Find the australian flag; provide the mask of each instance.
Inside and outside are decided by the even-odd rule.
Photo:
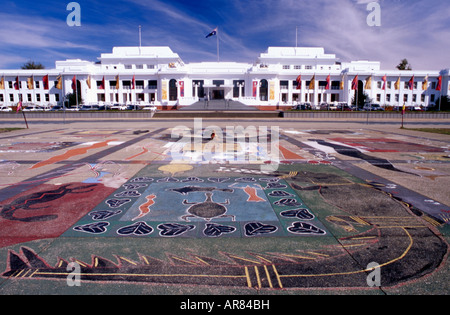
[[[213,37],[211,36],[217,35],[217,28],[215,28],[212,32],[207,35],[206,38]]]

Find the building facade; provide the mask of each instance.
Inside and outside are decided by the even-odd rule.
[[[42,106],[50,106],[64,103],[67,93],[73,93],[77,88],[81,99],[77,102],[87,104],[155,105],[162,110],[188,106],[205,99],[228,99],[238,101],[246,105],[267,109],[283,108],[302,103],[309,103],[316,107],[323,103],[333,104],[340,103],[350,104],[357,93],[366,93],[373,103],[377,103],[383,106],[433,106],[441,96],[449,96],[449,69],[416,71],[382,70],[380,62],[366,61],[341,62],[334,54],[326,54],[324,48],[269,47],[267,52],[261,54],[253,64],[230,62],[206,62],[185,64],[181,58],[168,47],[114,47],[112,53],[102,54],[97,63],[76,59],[56,62],[55,69],[33,70],[0,70],[0,105],[13,106],[20,102]]]

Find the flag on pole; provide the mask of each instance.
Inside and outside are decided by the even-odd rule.
[[[340,90],[344,90],[344,76],[342,76],[340,84]]]
[[[120,80],[119,82],[120,78],[118,74],[115,79],[116,79],[116,87],[115,85],[116,90],[119,90],[120,86]]]
[[[442,89],[442,76],[439,76],[438,81],[436,88],[436,91],[441,91]]]
[[[331,86],[331,79],[330,75],[328,75],[326,80],[327,84],[325,90],[330,90]]]
[[[383,76],[382,81],[383,81],[383,85],[382,90],[386,90],[387,80],[387,76],[385,76],[387,75]]]
[[[366,83],[365,88],[367,90],[371,90],[372,88],[372,76],[370,76],[366,79]]]
[[[72,89],[74,93],[76,92],[77,88],[77,79],[75,75],[72,80]]]
[[[356,75],[352,82],[352,90],[357,90],[358,88],[358,75]]]
[[[0,89],[3,90],[5,89],[4,81],[4,77],[2,77],[0,81]]]
[[[301,75],[299,75],[296,80],[297,84],[297,90],[300,90],[301,88]]]
[[[43,85],[45,90],[49,90],[49,75],[47,75],[43,77]]]
[[[309,85],[309,89],[311,90],[315,89],[315,75],[314,75],[311,80]]]
[[[34,77],[32,76],[28,78],[27,79],[27,87],[29,90],[33,90],[34,88]]]
[[[408,88],[411,90],[415,89],[414,88],[414,84],[415,78],[413,75],[412,77],[409,81],[408,84]]]
[[[424,90],[424,91],[428,89],[428,74],[425,78],[423,83],[422,84],[422,90]]]
[[[104,76],[99,87],[97,88],[100,89],[104,90],[105,88],[105,78]]]
[[[402,115],[404,115],[406,110],[406,105],[404,102],[402,109]]]
[[[399,90],[400,88],[400,77],[399,77],[395,84],[395,90]]]
[[[15,80],[14,87],[15,90],[19,90],[20,88],[20,84],[18,75]]]
[[[91,89],[91,76],[89,75],[86,81],[86,83],[89,89]]]
[[[132,89],[134,90],[136,86],[135,74],[134,76],[133,74],[132,83]]]
[[[22,108],[23,106],[22,101],[19,101],[16,112],[18,113]]]
[[[57,78],[57,83],[55,87],[56,87],[56,89],[62,90],[62,77],[60,74]]]
[[[218,28],[215,28],[212,32],[207,35],[206,38],[207,38],[217,35],[217,32]]]

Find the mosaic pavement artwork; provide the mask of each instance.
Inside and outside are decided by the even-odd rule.
[[[279,154],[278,168],[270,170],[260,166],[273,162],[273,156],[262,147],[237,141],[228,154],[221,152],[209,161],[185,142],[176,149],[191,160],[182,162],[174,159],[173,149],[177,144],[167,129],[154,129],[140,133],[129,130],[60,130],[66,140],[57,147],[50,145],[59,136],[54,132],[40,134],[39,143],[30,136],[15,148],[33,148],[33,155],[19,160],[13,151],[1,153],[1,177],[7,179],[0,190],[0,269],[0,292],[13,292],[42,286],[51,292],[73,292],[77,287],[68,286],[68,279],[79,279],[79,285],[95,292],[109,288],[113,293],[118,283],[139,292],[172,292],[179,289],[220,292],[226,289],[248,294],[260,290],[277,291],[318,289],[375,290],[379,287],[394,288],[422,281],[445,267],[449,250],[447,239],[450,208],[443,203],[423,196],[401,184],[402,180],[436,182],[448,180],[449,173],[445,161],[428,160],[428,154],[448,154],[447,143],[418,142],[404,136],[388,140],[382,132],[352,131],[283,130],[278,144]],[[243,152],[249,163],[231,159],[230,153]],[[375,273],[381,278],[381,285],[371,286],[368,280]],[[200,146],[210,145],[211,139],[203,139]]]

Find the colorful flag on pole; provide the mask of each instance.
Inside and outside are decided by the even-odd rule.
[[[352,82],[352,90],[357,90],[358,88],[358,75],[356,75]]]
[[[99,87],[97,88],[103,90],[105,89],[105,78],[104,76]]]
[[[327,84],[325,90],[330,90],[331,86],[331,79],[330,75],[328,75],[326,80]]]
[[[27,87],[29,90],[33,90],[34,88],[34,77],[32,76],[28,78],[27,79]]]
[[[414,88],[414,84],[415,78],[413,75],[412,77],[409,81],[408,84],[408,88],[411,90],[415,89]]]
[[[395,84],[395,90],[399,90],[400,88],[400,79],[401,81],[400,77],[399,77]]]
[[[372,88],[372,76],[369,76],[366,80],[365,89],[367,90],[371,90]]]
[[[344,90],[344,76],[342,76],[340,84],[340,90]]]
[[[19,101],[16,112],[18,113],[22,108],[23,106],[22,101]]]
[[[300,90],[301,88],[301,75],[299,75],[296,80],[297,84],[297,90]]]
[[[91,77],[90,74],[86,80],[86,83],[89,89],[91,89]]]
[[[135,76],[133,76],[132,81],[132,89],[134,90],[136,87],[136,83]]]
[[[62,77],[60,74],[57,78],[56,90],[57,89],[62,90]]]
[[[436,88],[436,91],[441,91],[442,89],[442,76],[439,76],[438,81]]]
[[[422,84],[422,90],[424,90],[424,91],[428,89],[428,74],[425,78],[423,83]]]
[[[43,86],[45,90],[49,90],[49,75],[47,75],[43,77]]]
[[[75,75],[72,80],[72,87],[73,93],[75,93],[77,89],[77,79]]]
[[[19,90],[20,88],[20,83],[18,75],[15,80],[14,87],[15,90]]]
[[[215,28],[212,32],[207,35],[206,38],[207,38],[217,35],[217,32],[218,28]]]
[[[309,85],[309,89],[312,90],[316,89],[315,88],[315,75],[314,75],[311,80]]]
[[[383,81],[383,85],[382,90],[386,90],[387,80],[387,76],[385,76],[387,75],[383,76],[382,81]]]
[[[115,85],[116,90],[119,90],[120,86],[120,78],[118,74],[116,77],[116,87]]]
[[[402,115],[404,115],[406,110],[406,105],[404,102],[402,109]]]
[[[0,89],[3,90],[5,89],[4,81],[4,77],[2,77],[0,81]]]

